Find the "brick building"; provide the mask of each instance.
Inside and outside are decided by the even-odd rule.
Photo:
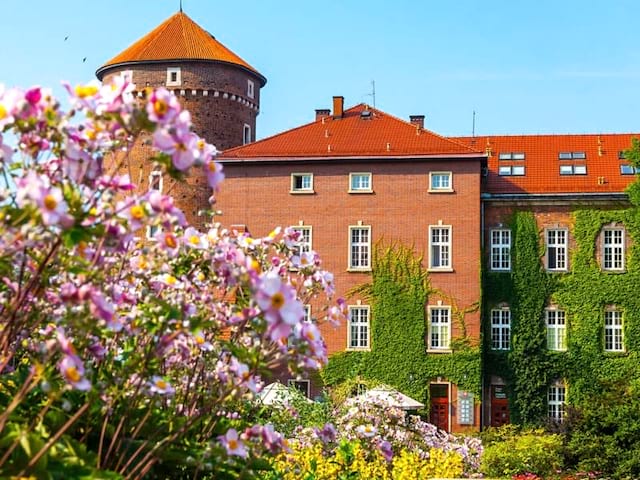
[[[260,141],[254,142],[261,87],[267,80],[180,11],[99,69],[100,80],[125,71],[138,86],[141,97],[145,86],[172,88],[193,116],[196,132],[221,149],[226,179],[217,200],[224,214],[216,220],[260,237],[276,226],[293,226],[302,232],[301,248],[320,252],[326,269],[333,272],[339,296],[370,279],[373,247],[379,241],[409,245],[422,255],[435,294],[430,295],[423,315],[426,323],[425,354],[443,359],[452,353],[452,343],[464,333],[482,357],[481,399],[463,390],[443,372],[429,378],[428,400],[432,421],[450,432],[524,419],[517,407],[529,390],[552,420],[561,420],[573,387],[590,382],[564,366],[573,362],[572,351],[580,349],[581,316],[589,317],[591,334],[600,337],[599,352],[591,351],[590,365],[610,364],[614,370],[635,343],[627,325],[639,321],[631,301],[607,292],[591,296],[587,314],[569,302],[561,284],[574,274],[582,246],[576,242],[576,211],[612,212],[630,206],[624,190],[637,173],[620,152],[630,147],[633,134],[503,136],[444,138],[424,128],[424,116],[413,116],[406,122],[362,103],[345,110],[343,97],[333,97],[333,109],[318,109],[312,122]],[[605,213],[591,241],[592,255],[586,258],[591,278],[636,282],[634,262],[626,262],[636,242],[627,223]],[[520,212],[531,214],[535,221],[536,265],[557,285],[525,316],[523,294],[516,293],[513,217]],[[148,160],[149,148],[140,143],[125,166],[141,188],[160,188],[172,193],[192,224],[203,225],[197,211],[206,206],[209,193],[203,178],[187,178],[184,182],[165,186]],[[330,353],[376,349],[371,340],[371,307],[357,295],[348,299],[350,318],[346,325],[321,327]],[[529,360],[527,349],[513,349],[526,323],[538,338],[538,349]],[[541,361],[550,368],[536,379],[518,375],[518,364]],[[466,311],[463,328],[453,317],[459,311]],[[321,306],[311,303],[307,308],[311,319]]]

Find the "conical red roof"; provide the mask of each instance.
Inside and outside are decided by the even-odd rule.
[[[240,66],[256,74],[262,80],[262,86],[267,80],[249,64],[218,41],[183,12],[178,12],[166,20],[152,31],[110,60],[97,70],[96,75],[101,79],[105,71],[112,67],[124,64],[170,61],[198,60],[224,62]]]

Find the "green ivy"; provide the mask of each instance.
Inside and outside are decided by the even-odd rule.
[[[371,307],[371,350],[364,352],[342,352],[331,356],[328,365],[322,370],[322,377],[326,386],[334,386],[357,377],[386,384],[424,403],[428,401],[428,384],[439,377],[455,383],[460,389],[473,392],[479,400],[481,385],[481,372],[480,351],[478,347],[470,347],[466,338],[451,343],[455,350],[450,354],[426,354],[427,323],[425,310],[431,290],[427,273],[422,264],[422,258],[416,256],[411,249],[400,245],[385,247],[379,245],[375,247],[371,283],[360,286],[351,293],[358,293]],[[464,328],[464,312],[458,318]]]
[[[577,246],[570,252],[570,272],[563,274],[552,274],[545,272],[541,258],[544,252],[540,232],[532,212],[516,211],[511,219],[513,268],[511,273],[484,272],[485,337],[489,337],[490,309],[503,301],[510,306],[512,313],[512,349],[505,353],[490,351],[490,345],[485,344],[485,375],[501,375],[508,383],[512,421],[521,424],[540,424],[546,419],[546,391],[549,384],[557,379],[564,379],[568,385],[568,402],[575,406],[583,405],[595,396],[602,394],[605,385],[612,381],[623,383],[640,379],[638,365],[640,346],[640,208],[633,207],[617,210],[605,210],[594,208],[580,208],[572,212],[573,222],[571,234]],[[602,272],[597,257],[596,247],[602,228],[611,224],[623,225],[627,236],[631,239],[631,248],[626,253],[626,269],[624,273]],[[552,303],[567,312],[567,352],[547,351],[544,308]],[[606,307],[614,305],[624,312],[624,338],[626,353],[604,353],[604,314]]]

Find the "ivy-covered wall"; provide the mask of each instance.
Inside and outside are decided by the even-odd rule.
[[[429,382],[441,377],[458,385],[460,389],[472,392],[480,399],[481,381],[480,349],[464,338],[459,338],[452,342],[453,352],[449,354],[426,354],[427,321],[425,312],[431,290],[427,273],[422,265],[422,260],[409,248],[399,245],[384,247],[378,245],[374,252],[372,276],[372,283],[361,286],[355,290],[371,307],[371,350],[366,352],[346,351],[331,356],[328,365],[321,371],[325,385],[334,386],[356,377],[382,382],[428,405],[428,390]],[[452,312],[455,321],[461,322],[459,329],[464,333],[464,312]]]
[[[512,423],[537,424],[545,421],[547,413],[547,387],[557,379],[566,380],[568,403],[579,406],[604,390],[605,386],[640,378],[640,219],[640,210],[636,207],[611,211],[596,207],[574,209],[569,232],[576,246],[570,250],[569,272],[562,274],[545,272],[542,260],[544,253],[542,231],[532,211],[514,211],[510,223],[512,234],[512,271],[507,273],[485,272],[483,276],[485,335],[485,378],[497,374],[507,382]],[[602,272],[599,261],[597,247],[603,227],[614,224],[623,225],[628,239],[624,273]],[[511,348],[508,352],[492,351],[490,343],[490,310],[502,302],[508,304],[512,313]],[[567,352],[556,352],[547,350],[544,309],[553,304],[567,313]],[[604,352],[604,311],[612,306],[623,311],[625,353]]]

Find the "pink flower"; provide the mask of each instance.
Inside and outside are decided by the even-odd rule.
[[[172,232],[168,231],[164,231],[160,230],[154,237],[161,249],[165,251],[170,257],[174,257],[178,254],[180,247],[180,241]]]
[[[14,116],[18,107],[22,95],[18,90],[14,89],[5,90],[5,86],[0,84],[0,131],[6,125],[13,122],[15,120]]]
[[[72,218],[67,214],[68,206],[63,196],[61,188],[53,187],[49,189],[41,189],[38,196],[37,194],[36,202],[39,207],[43,222],[46,225],[51,225],[62,224],[67,227],[72,222]]]
[[[368,425],[361,425],[356,428],[356,431],[359,435],[363,437],[370,438],[374,436],[377,432],[377,428],[370,424],[366,424]]]
[[[170,396],[174,394],[175,390],[170,383],[161,377],[156,375],[157,376],[153,376],[149,382],[149,391],[152,393],[157,393],[157,394]]]
[[[239,361],[234,357],[231,362],[229,370],[235,375],[238,380],[238,384],[244,386],[251,391],[255,393],[258,391],[258,385],[254,376],[252,376],[247,365]]]
[[[146,108],[150,120],[151,120],[162,125],[164,125],[172,121],[181,111],[181,107],[179,102],[173,93],[162,87],[155,90],[149,98]]]
[[[67,383],[75,389],[85,391],[90,389],[91,385],[89,381],[84,376],[85,370],[81,360],[76,355],[68,354],[63,357],[58,366],[60,372]]]
[[[205,351],[212,351],[213,347],[211,343],[207,341],[202,331],[200,330],[199,330],[193,334],[193,338],[196,344],[200,350]]]
[[[192,227],[188,227],[184,232],[183,241],[184,244],[191,248],[203,250],[208,248],[209,244],[207,236],[202,234]]]
[[[283,337],[287,337],[291,331],[291,327],[302,320],[304,316],[304,308],[302,304],[296,297],[295,290],[289,285],[283,282],[276,270],[271,270],[261,277],[261,282],[256,297],[258,304],[263,311],[267,320],[271,325],[271,339],[278,340]]]
[[[190,168],[195,162],[199,155],[197,145],[198,137],[194,133],[177,129],[158,129],[153,136],[153,146],[161,151],[170,155],[174,166],[177,170],[184,171]]]
[[[238,432],[232,428],[227,431],[225,435],[220,437],[221,442],[225,449],[228,455],[241,457],[246,458],[247,454],[244,444],[240,438],[239,439]]]
[[[223,180],[224,176],[222,164],[218,163],[213,160],[209,160],[205,165],[207,177],[208,184],[214,191],[217,190],[220,184]]]

